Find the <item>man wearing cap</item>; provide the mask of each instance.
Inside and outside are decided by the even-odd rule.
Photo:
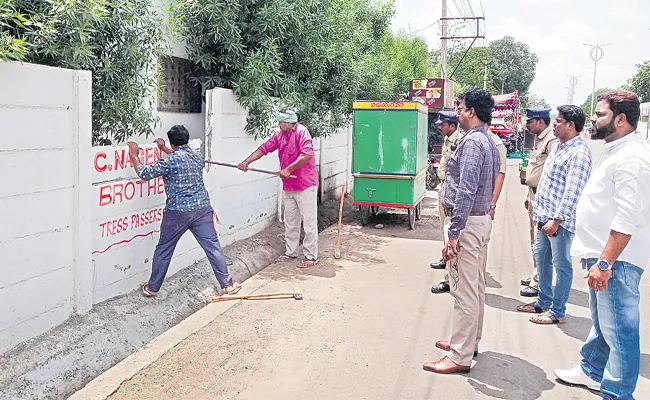
[[[528,131],[535,135],[534,144],[533,148],[529,155],[526,171],[526,184],[529,188],[525,202],[525,206],[529,215],[531,245],[534,273],[530,278],[522,279],[521,282],[526,287],[520,291],[520,295],[528,297],[537,297],[538,293],[538,282],[537,267],[534,255],[537,227],[533,219],[533,204],[538,185],[548,156],[557,141],[550,124],[550,108],[525,108],[527,115],[526,126]]]
[[[445,178],[445,166],[447,161],[451,156],[455,150],[462,135],[458,127],[458,116],[456,112],[452,111],[440,111],[438,120],[435,122],[439,128],[444,137],[442,150],[442,154],[438,169],[438,175],[441,181],[440,188],[438,192],[438,202],[441,236],[445,242],[444,225],[445,214],[442,207],[441,200]],[[431,268],[438,269],[445,269],[445,273],[444,280],[431,288],[432,293],[445,293],[450,291],[448,271],[446,267],[447,263],[442,259],[439,261],[431,264]]]
[[[299,268],[314,266],[318,261],[317,191],[319,180],[318,173],[315,162],[312,138],[307,128],[298,122],[297,114],[293,110],[284,109],[277,112],[277,118],[280,129],[240,164],[239,169],[247,172],[249,164],[278,149],[281,170],[279,174],[282,178],[284,194],[284,216],[286,249],[285,254],[278,258],[276,262],[286,261],[297,258],[299,254],[299,245],[302,222],[305,232],[303,244],[303,251],[304,259],[298,264]],[[289,178],[293,174],[297,178]]]

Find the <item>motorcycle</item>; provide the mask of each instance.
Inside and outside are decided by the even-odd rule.
[[[428,154],[428,166],[426,176],[426,190],[434,190],[440,183],[440,179],[438,175],[439,159],[440,158],[436,159],[436,155],[432,154]]]
[[[523,132],[514,132],[506,135],[500,136],[501,139],[506,147],[508,155],[518,151],[518,147],[524,146],[523,145],[524,136],[523,138]]]

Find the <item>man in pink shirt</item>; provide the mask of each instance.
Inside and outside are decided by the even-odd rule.
[[[297,267],[307,267],[315,265],[318,261],[317,191],[319,179],[315,161],[312,138],[307,128],[298,122],[297,114],[293,110],[283,109],[276,114],[280,129],[240,164],[239,169],[247,172],[249,164],[278,149],[281,170],[279,174],[282,178],[284,194],[284,216],[286,251],[276,262],[284,261],[297,258],[298,254],[301,225],[301,221],[305,231],[303,246],[304,259],[299,263]],[[292,174],[297,178],[289,178]]]

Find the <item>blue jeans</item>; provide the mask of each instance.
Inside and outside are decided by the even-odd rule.
[[[213,212],[211,206],[196,211],[184,212],[173,210],[165,210],[161,224],[160,237],[153,256],[152,271],[148,284],[151,291],[158,292],[164,280],[176,246],[183,234],[190,230],[206,254],[221,288],[225,288],[232,285],[233,281],[226,264],[225,256],[221,247],[214,227]]]
[[[535,250],[535,258],[538,271],[539,291],[536,305],[542,308],[550,310],[556,317],[560,318],[565,317],[566,311],[566,306],[569,296],[573,277],[572,262],[570,254],[570,250],[574,234],[560,226],[555,237],[550,237],[540,231],[537,234]],[[557,276],[555,290],[552,288],[554,266]]]
[[[589,295],[593,326],[581,352],[582,358],[581,365],[583,372],[593,379],[601,383],[601,392],[605,395],[604,400],[632,400],[640,369],[640,321],[639,304],[640,300],[639,285],[643,270],[633,264],[617,261],[613,266],[611,276],[608,282],[608,289],[597,292],[590,288]],[[595,264],[598,259],[589,259],[585,261],[588,268]]]

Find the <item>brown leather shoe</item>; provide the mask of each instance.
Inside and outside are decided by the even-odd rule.
[[[436,347],[443,350],[448,351],[452,350],[451,349],[450,342],[448,341],[437,341],[435,344]],[[477,357],[478,353],[478,350],[475,350],[473,354],[473,357]]]
[[[423,369],[427,371],[441,374],[462,373],[468,373],[470,370],[470,366],[462,366],[457,364],[452,361],[449,357],[446,356],[441,359],[435,362],[428,362],[423,365]]]

